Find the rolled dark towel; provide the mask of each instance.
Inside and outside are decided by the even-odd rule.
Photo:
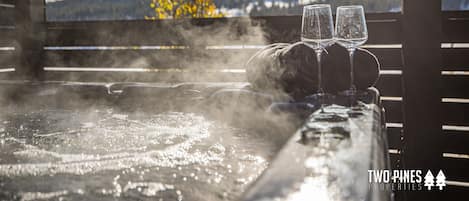
[[[270,92],[286,93],[296,99],[300,99],[317,91],[317,62],[314,50],[301,43],[289,44],[287,43],[271,44],[257,53],[246,63],[247,75],[247,79],[255,90]],[[328,53],[324,52],[322,57],[323,71],[323,86],[326,92],[331,93],[336,93],[348,89],[350,81],[350,67],[348,53],[344,48],[335,45],[327,49]],[[363,50],[357,50],[355,54],[355,84],[358,90],[363,90],[374,85],[379,76],[379,65],[373,55]]]

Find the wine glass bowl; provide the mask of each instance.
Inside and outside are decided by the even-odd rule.
[[[362,45],[366,42],[368,38],[368,34],[365,17],[364,15],[364,11],[362,6],[342,6],[337,8],[337,13],[335,32],[335,38],[337,43],[347,49],[351,48],[355,48]]]
[[[331,7],[327,4],[317,4],[313,5],[309,5],[304,7],[303,12],[302,26],[301,39],[305,44],[315,50],[322,49],[326,48],[334,43],[334,28]]]

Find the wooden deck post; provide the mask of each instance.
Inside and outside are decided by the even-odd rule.
[[[18,79],[37,80],[42,80],[43,68],[42,64],[43,58],[43,48],[45,41],[46,32],[45,25],[45,2],[42,0],[17,0],[15,3],[15,21],[17,45],[17,58],[16,67]]]
[[[441,77],[442,59],[441,55],[442,25],[442,19],[441,0],[403,0],[403,57],[404,65],[402,78],[403,82],[404,144],[402,155],[403,169],[422,169],[425,175],[427,170],[431,170],[436,175],[441,167],[442,151],[442,140],[441,99],[441,82]],[[440,195],[439,191],[435,189],[431,191],[426,190],[418,191],[408,191],[405,195],[405,200],[413,201],[418,200],[439,200]]]

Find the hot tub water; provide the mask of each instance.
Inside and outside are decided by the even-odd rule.
[[[156,114],[130,114],[120,113],[110,109],[95,109],[86,111],[50,110],[40,110],[21,113],[7,112],[0,114],[0,198],[8,200],[225,200],[236,200],[250,183],[265,169],[268,163],[266,159],[272,155],[272,144],[252,136],[249,130],[232,127],[223,123],[207,119],[201,115],[193,113],[171,112]]]

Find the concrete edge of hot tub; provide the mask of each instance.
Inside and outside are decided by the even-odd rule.
[[[309,200],[313,199],[320,200],[372,200],[389,201],[393,200],[393,194],[390,189],[378,190],[379,187],[368,184],[368,169],[390,169],[388,146],[384,121],[384,112],[382,108],[379,93],[375,88],[369,88],[368,93],[370,102],[366,103],[369,108],[363,116],[353,117],[347,117],[343,123],[333,122],[322,122],[316,119],[318,111],[306,119],[305,123],[292,136],[279,152],[270,165],[256,181],[248,188],[242,200],[247,201],[282,200]],[[305,141],[304,132],[321,133],[321,138]],[[331,142],[335,142],[334,146],[320,146]],[[329,131],[318,131],[324,128]],[[338,140],[337,136],[343,136]],[[327,134],[324,138],[322,134]]]

